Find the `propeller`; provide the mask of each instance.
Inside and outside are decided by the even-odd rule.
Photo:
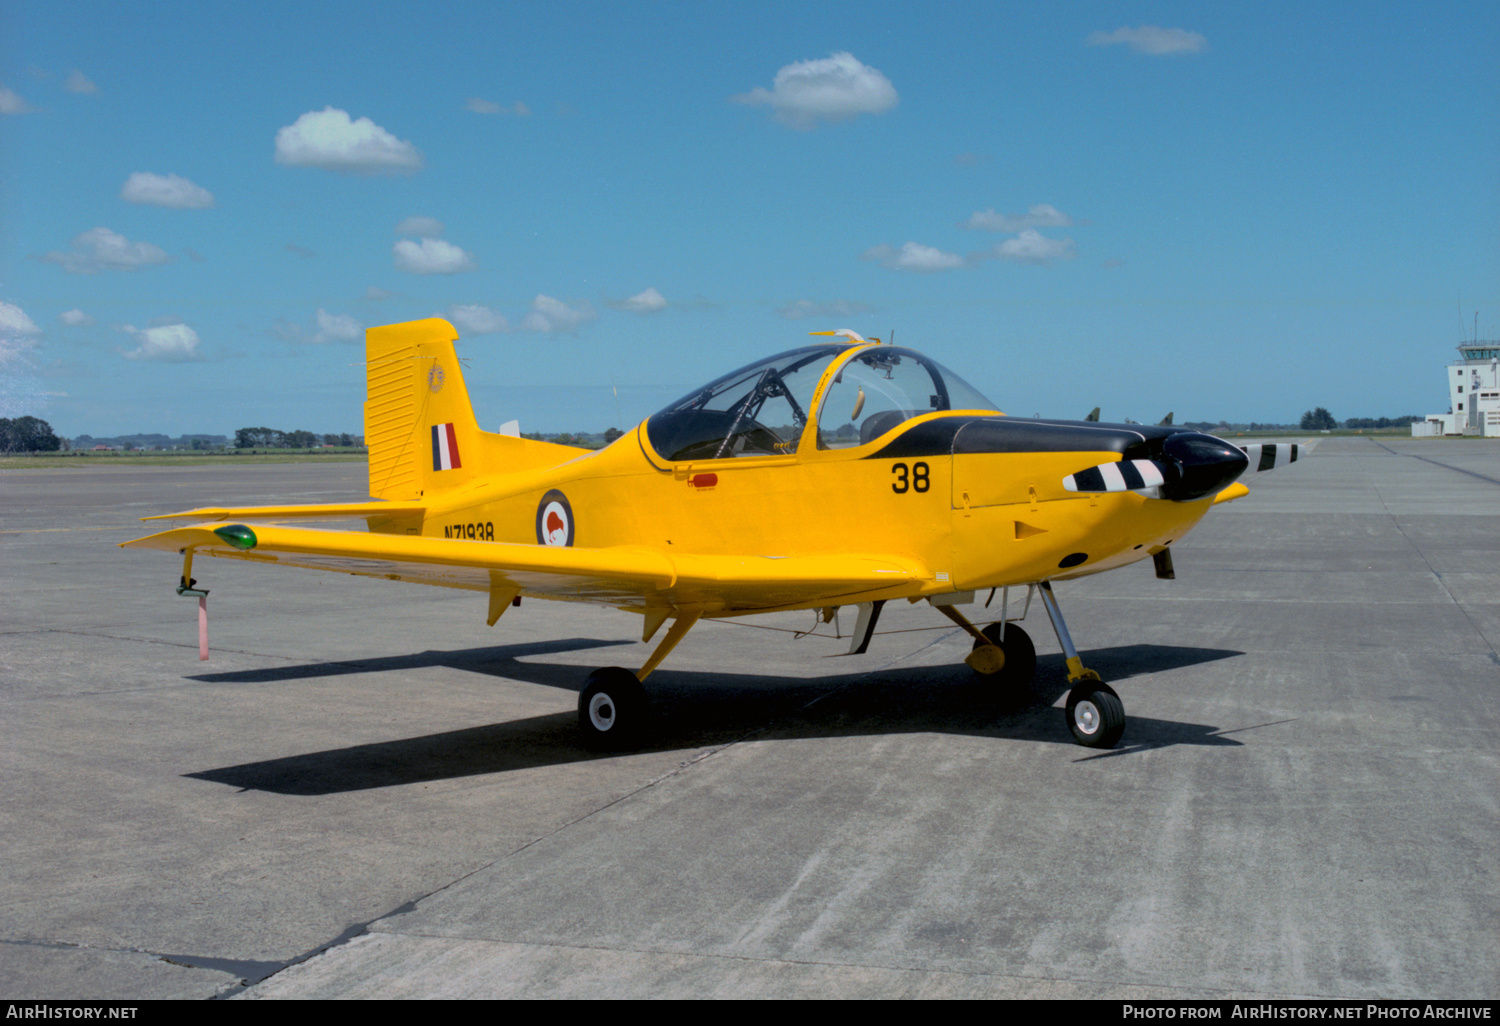
[[[1252,462],[1246,451],[1211,435],[1186,431],[1170,435],[1161,440],[1161,455],[1157,458],[1124,460],[1096,465],[1063,478],[1063,486],[1067,491],[1088,493],[1138,491],[1150,498],[1161,498],[1173,501],[1192,501],[1217,493],[1240,476]],[[1255,458],[1263,463],[1267,457],[1264,452],[1258,452]]]
[[[1245,452],[1251,466],[1257,473],[1285,466],[1296,461],[1310,449],[1310,445],[1295,443],[1263,443],[1238,447]]]

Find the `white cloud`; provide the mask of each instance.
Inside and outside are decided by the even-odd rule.
[[[129,359],[169,362],[184,362],[197,360],[202,358],[198,351],[199,337],[193,329],[182,322],[139,330],[127,324],[123,329],[141,343],[137,348],[124,354]]]
[[[362,174],[410,174],[422,168],[424,162],[421,154],[411,143],[400,140],[367,118],[352,120],[347,112],[329,106],[322,111],[303,114],[294,123],[278,130],[275,143],[275,161],[284,165],[317,167],[345,173]]]
[[[1059,259],[1071,259],[1075,254],[1075,244],[1071,238],[1058,240],[1045,237],[1034,229],[1026,229],[1015,238],[994,246],[994,255],[1001,259],[1034,264],[1046,264]]]
[[[316,322],[319,330],[312,338],[313,343],[322,343],[332,341],[348,341],[360,339],[363,333],[363,327],[356,319],[348,315],[331,315],[321,308],[316,311]]]
[[[98,92],[97,86],[77,69],[73,69],[63,84],[68,92],[78,94],[94,94]]]
[[[273,324],[269,330],[273,336],[283,341],[293,343],[299,343],[304,341],[306,337],[306,331],[300,323],[283,318],[278,318]]]
[[[731,101],[744,104],[770,106],[776,119],[794,128],[809,129],[819,120],[832,122],[851,119],[861,114],[878,114],[898,103],[898,96],[890,81],[880,72],[863,64],[847,52],[838,52],[828,58],[798,62],[782,67],[776,74],[772,89],[757,87],[748,93],[732,96]]]
[[[376,301],[380,301],[390,297],[393,293],[375,286],[369,286],[363,296],[365,300]]]
[[[451,274],[475,270],[476,264],[472,256],[458,247],[439,239],[425,238],[419,243],[408,240],[398,241],[393,248],[395,269],[414,274]]]
[[[18,305],[0,301],[0,337],[9,338],[20,336],[32,336],[41,334],[41,330]]]
[[[884,243],[861,254],[863,259],[878,261],[887,268],[898,270],[921,272],[933,272],[953,269],[966,266],[967,262],[962,256],[912,242],[906,242],[899,251]]]
[[[91,326],[96,323],[95,318],[78,309],[71,309],[59,315],[59,319],[64,325],[75,327],[84,327]]]
[[[442,236],[446,230],[442,222],[432,218],[415,216],[404,218],[395,228],[395,234],[406,236],[415,236],[421,238],[436,238]]]
[[[46,393],[41,392],[41,381],[29,373],[33,366],[28,354],[37,347],[36,337],[43,332],[18,305],[0,301],[0,372],[0,417],[15,417],[36,412],[46,405]]]
[[[776,312],[784,318],[792,320],[852,316],[868,311],[870,308],[864,304],[840,300],[831,302],[819,303],[806,299],[801,299],[781,308]]]
[[[35,404],[35,393],[41,383],[21,372],[31,367],[27,355],[37,346],[36,338],[42,331],[18,305],[0,301],[0,369],[6,369],[6,376],[0,382],[0,416],[10,417],[19,415]]]
[[[518,101],[513,105],[508,107],[477,97],[473,97],[468,100],[465,108],[472,112],[483,114],[511,113],[523,117],[531,115],[531,111],[524,102]]]
[[[1207,39],[1198,33],[1176,28],[1163,28],[1155,26],[1144,25],[1137,28],[1122,27],[1111,33],[1095,32],[1089,35],[1086,41],[1088,45],[1095,46],[1124,44],[1129,46],[1134,52],[1153,56],[1200,52],[1207,49]]]
[[[448,308],[447,318],[466,334],[489,334],[510,331],[510,325],[506,318],[498,312],[486,306],[475,304],[453,305]]]
[[[19,95],[7,87],[0,85],[0,114],[22,114],[29,113],[35,110]]]
[[[51,251],[38,258],[44,262],[57,264],[70,273],[94,274],[101,270],[134,270],[148,266],[167,264],[171,259],[167,253],[155,245],[144,242],[131,242],[124,237],[104,227],[97,227],[75,237],[70,252]]]
[[[1002,215],[991,209],[974,213],[962,227],[991,231],[1014,233],[1028,228],[1045,227],[1067,227],[1074,223],[1070,217],[1049,204],[1033,204],[1026,215],[1010,214]]]
[[[548,332],[574,332],[583,324],[597,318],[597,312],[586,303],[575,308],[559,300],[543,295],[538,295],[533,302],[531,310],[522,321],[521,328],[525,330]]]
[[[27,365],[26,355],[37,345],[33,340],[26,338],[10,337],[0,334],[0,369],[12,364],[23,366]]]
[[[657,312],[667,307],[668,303],[664,296],[654,287],[650,287],[643,292],[614,304],[617,309],[640,314],[648,314]]]
[[[174,174],[162,175],[145,172],[135,172],[130,175],[121,190],[121,198],[133,203],[181,209],[200,209],[212,207],[215,201],[213,195],[207,190],[186,179]]]

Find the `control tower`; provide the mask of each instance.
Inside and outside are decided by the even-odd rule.
[[[1500,341],[1476,341],[1458,345],[1459,359],[1450,365],[1447,372],[1447,382],[1450,395],[1450,412],[1446,414],[1428,414],[1424,422],[1412,424],[1412,435],[1477,435],[1500,437]]]

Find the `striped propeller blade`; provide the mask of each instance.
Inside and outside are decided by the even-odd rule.
[[[1127,460],[1097,465],[1068,476],[1063,481],[1064,489],[1073,492],[1121,492],[1161,486],[1166,480],[1162,469],[1156,462],[1149,460]]]
[[[1303,454],[1307,446],[1296,443],[1265,443],[1248,445],[1239,447],[1245,452],[1251,466],[1258,472],[1266,471],[1285,466],[1298,460]]]

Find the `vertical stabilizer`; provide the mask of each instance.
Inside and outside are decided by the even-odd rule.
[[[426,492],[468,483],[480,458],[479,432],[454,347],[458,332],[446,320],[434,318],[368,329],[366,333],[368,391],[365,406],[365,435],[369,453],[370,495],[389,501],[408,501],[422,498]]]
[[[370,494],[373,498],[401,502],[432,499],[435,493],[455,488],[481,477],[556,465],[583,454],[586,450],[479,430],[455,350],[456,330],[445,319],[433,318],[366,329],[367,397],[364,408],[365,438],[369,453]]]

